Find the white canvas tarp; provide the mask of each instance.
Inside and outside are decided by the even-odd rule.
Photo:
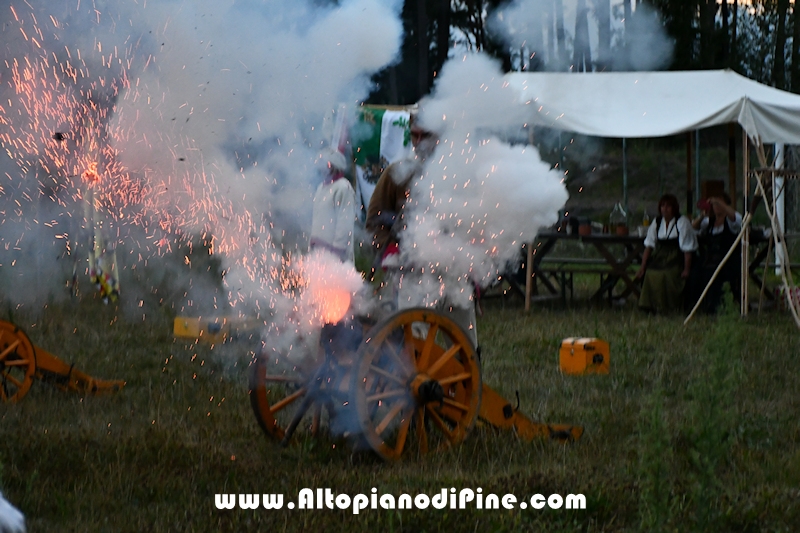
[[[506,75],[507,82],[520,92],[522,101],[531,107],[531,123],[577,133],[603,137],[630,138],[660,137],[727,123],[739,123],[752,139],[765,143],[800,144],[800,96],[760,84],[729,70],[705,71],[579,73],[511,73]]]

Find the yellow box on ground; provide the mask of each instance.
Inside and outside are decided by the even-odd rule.
[[[249,331],[255,331],[263,323],[257,320],[239,317],[215,317],[211,318],[195,317],[179,317],[174,318],[173,334],[177,337],[190,338],[209,343],[220,343]]]
[[[610,370],[610,351],[609,342],[596,338],[566,338],[562,342],[559,354],[560,370],[565,373],[579,375],[591,373],[600,374],[608,374]]]

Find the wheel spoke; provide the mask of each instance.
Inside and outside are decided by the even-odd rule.
[[[417,369],[420,371],[424,371],[428,367],[431,353],[439,327],[438,324],[433,324],[429,330],[419,357],[417,364]]]
[[[452,431],[430,405],[428,405],[427,410],[435,424],[447,437],[451,444],[457,441],[457,437],[456,433]]]
[[[444,365],[448,361],[456,355],[461,349],[461,345],[457,344],[454,344],[435,362],[431,365],[427,372],[428,375],[433,378],[436,374]]]
[[[400,366],[407,375],[410,369],[408,364],[397,352],[392,344],[387,340],[385,343],[386,351],[390,356],[398,362]]]
[[[9,374],[3,374],[3,378],[5,382],[6,379],[15,385],[19,388],[23,387],[22,386],[22,383],[15,378]]]
[[[26,359],[15,359],[17,360],[6,361],[5,360],[3,364],[7,367],[20,366],[25,366],[29,365],[30,361]]]
[[[451,399],[449,398],[444,398],[443,401],[444,404],[455,408],[460,410],[464,412],[468,412],[469,410],[469,406]]]
[[[472,374],[468,372],[463,372],[465,373],[458,374],[444,378],[438,380],[441,385],[448,385],[454,383],[471,379]]]
[[[408,352],[409,357],[411,362],[415,362],[416,358],[416,345],[413,333],[412,323],[408,323],[403,325],[404,341],[404,347]]]
[[[304,387],[299,389],[292,394],[277,402],[270,407],[270,411],[273,415],[294,401],[303,396],[306,392],[306,388]]]
[[[392,389],[392,390],[379,393],[367,397],[366,400],[368,403],[386,399],[389,398],[393,398],[407,395],[408,391],[405,389]]]
[[[402,453],[408,433],[412,417],[412,413],[410,411],[403,420],[399,429],[396,443],[394,449],[395,454],[398,456]]]
[[[14,351],[21,341],[18,339],[15,341],[10,345],[1,353],[0,354],[0,360],[2,360],[9,354]]]
[[[401,385],[405,386],[406,382],[387,371],[379,367],[374,365],[370,365],[370,371],[374,372],[380,375]]]
[[[381,435],[389,425],[394,418],[400,413],[407,403],[406,401],[400,401],[395,404],[386,415],[380,423],[376,426],[375,431],[376,435]]]

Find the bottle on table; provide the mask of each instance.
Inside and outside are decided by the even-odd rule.
[[[627,219],[627,214],[621,203],[616,203],[609,217],[609,234],[626,235],[628,234]]]

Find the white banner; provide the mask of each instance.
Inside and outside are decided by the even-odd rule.
[[[409,120],[410,114],[406,111],[398,111],[386,110],[382,119],[381,130],[380,149],[381,163],[387,166],[396,161],[404,158],[410,155],[412,146],[410,140]]]

